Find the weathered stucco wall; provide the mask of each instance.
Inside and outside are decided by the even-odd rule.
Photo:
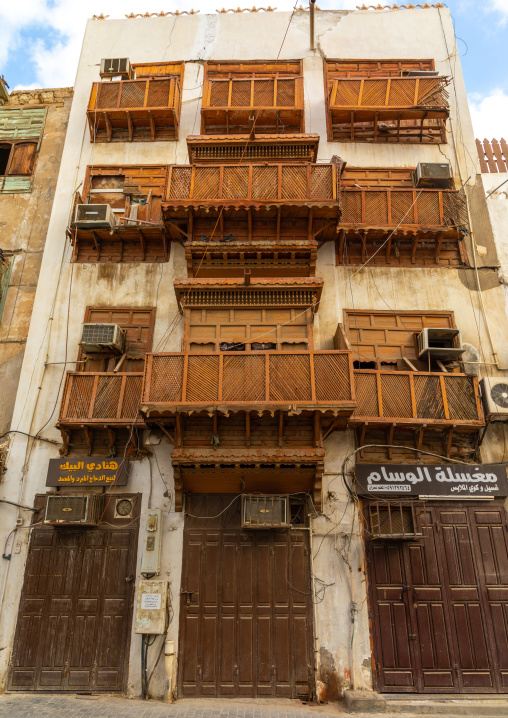
[[[0,247],[11,265],[8,286],[0,319],[0,385],[2,389],[2,400],[0,404],[0,435],[10,428],[11,420],[35,295],[64,142],[72,99],[72,90],[68,88],[19,92],[11,93],[9,101],[2,109],[24,107],[33,108],[38,107],[47,108],[46,119],[30,192],[12,194],[0,192]]]
[[[355,166],[415,166],[418,161],[451,161],[457,181],[474,185],[478,171],[474,139],[450,15],[446,9],[367,12],[320,11],[316,15],[316,52],[309,51],[309,13],[296,11],[284,41],[290,13],[223,14],[88,22],[76,83],[75,92],[34,308],[34,314],[23,362],[21,386],[17,396],[14,423],[22,430],[59,443],[60,437],[55,427],[65,367],[44,363],[76,359],[81,324],[87,304],[156,306],[154,348],[167,333],[178,311],[172,285],[174,278],[187,276],[182,247],[173,244],[168,264],[69,265],[71,250],[65,235],[73,193],[83,180],[88,163],[137,164],[188,162],[185,136],[200,132],[200,99],[205,59],[303,59],[306,131],[320,133],[319,159],[326,162],[336,153]],[[332,699],[352,684],[359,689],[372,687],[365,567],[358,513],[348,497],[339,474],[342,461],[355,445],[352,431],[333,435],[325,442],[324,516],[311,522],[315,584],[316,649],[320,695]],[[441,74],[454,74],[450,95],[452,112],[448,145],[420,146],[330,143],[326,139],[323,58],[360,58],[434,58]],[[474,270],[440,269],[336,268],[332,242],[319,250],[317,272],[326,281],[316,327],[317,348],[331,348],[334,331],[345,307],[384,309],[453,310],[465,340],[483,349],[486,362],[492,362],[492,351],[478,302]],[[98,80],[98,62],[112,53],[119,57],[130,57],[131,62],[186,61],[180,136],[177,142],[90,144],[85,114],[92,82]],[[150,491],[153,505],[164,509],[163,576],[170,578],[175,615],[169,634],[177,641],[183,516],[172,511],[173,478],[168,439],[153,436],[153,446],[164,481],[153,458],[134,463],[128,490],[143,493],[141,534]],[[28,505],[44,489],[48,459],[58,456],[58,445],[16,437],[11,442],[6,478],[0,489],[1,495]],[[27,530],[16,532],[12,561],[0,563],[0,646],[0,681],[4,683],[13,637],[27,549]],[[480,270],[479,276],[501,366],[508,367],[505,300],[494,268]],[[132,635],[129,692],[139,694],[139,636]],[[16,523],[17,509],[4,506],[0,528],[2,542]],[[180,350],[182,327],[179,321],[165,344],[168,351]],[[150,687],[154,696],[163,694],[163,666],[161,661]],[[490,457],[497,449],[487,437],[485,452]],[[28,524],[27,512],[21,512],[24,524]]]

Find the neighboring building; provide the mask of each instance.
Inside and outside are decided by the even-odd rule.
[[[1,496],[26,508],[2,505],[1,537],[10,560],[1,564],[0,675],[9,690],[147,692],[154,696],[229,696],[338,698],[346,690],[419,693],[501,692],[505,691],[507,577],[505,431],[503,401],[482,407],[478,379],[504,382],[508,371],[507,314],[450,12],[439,5],[422,8],[316,12],[314,40],[309,37],[309,13],[242,12],[90,21],[87,26],[14,415],[14,426],[45,441],[15,435],[11,441]],[[165,639],[164,581],[168,582],[167,662],[171,676],[158,659]]]
[[[42,258],[46,238],[72,99],[72,88],[67,88],[15,91],[8,95],[0,79],[0,385],[2,389],[2,400],[0,404],[0,436],[11,428],[11,422]]]

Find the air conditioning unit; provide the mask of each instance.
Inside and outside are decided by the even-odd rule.
[[[458,329],[444,328],[425,328],[418,336],[417,340],[418,344],[418,359],[425,359],[429,358],[437,360],[459,360],[465,350],[462,346],[461,333]]]
[[[418,163],[414,175],[414,185],[418,188],[426,188],[449,189],[452,179],[451,167],[449,163]]]
[[[77,204],[74,225],[78,228],[92,228],[113,228],[116,223],[115,215],[109,204]]]
[[[417,529],[415,517],[414,507],[401,502],[392,501],[388,502],[377,502],[369,504],[369,516],[370,520],[368,530],[372,539],[394,539],[398,540],[407,539],[414,539],[422,535]]]
[[[102,59],[100,69],[100,77],[115,77],[120,76],[124,79],[132,79],[133,74],[129,58],[115,58],[111,59]]]
[[[124,349],[125,341],[125,331],[121,329],[119,325],[115,324],[88,324],[83,324],[82,336],[79,345],[86,354],[122,354]]]
[[[104,495],[91,493],[75,494],[48,493],[47,497],[44,523],[59,526],[96,526],[99,522],[103,509]]]
[[[286,528],[290,527],[289,507],[289,497],[277,495],[242,495],[242,528],[259,529]]]
[[[491,421],[502,420],[508,418],[508,379],[489,377],[485,377],[480,382],[480,386],[483,402],[485,414],[486,416],[490,415]]]

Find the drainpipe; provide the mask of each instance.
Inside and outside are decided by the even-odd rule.
[[[172,703],[174,702],[174,694],[173,690],[174,674],[175,653],[173,640],[169,640],[168,635],[166,635],[165,646],[165,678],[164,701]]]
[[[310,49],[314,51],[315,49],[315,39],[314,35],[315,17],[315,4],[316,0],[310,0],[309,4],[310,16]]]

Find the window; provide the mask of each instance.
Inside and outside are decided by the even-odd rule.
[[[126,331],[126,342],[125,351],[126,357],[119,371],[124,372],[142,372],[144,368],[144,359],[145,353],[151,351],[155,313],[155,308],[88,307],[85,314],[84,323],[106,323],[117,324]],[[76,366],[83,367],[83,371],[102,372],[113,371],[119,360],[118,356],[94,359],[87,359],[86,364]],[[86,359],[80,348],[78,360]]]
[[[33,174],[37,151],[37,143],[33,142],[2,142],[0,145],[0,176],[4,176],[23,175],[28,176]]]
[[[5,303],[9,281],[12,264],[9,260],[5,258],[1,249],[0,250],[0,321],[1,321],[3,309]]]
[[[453,312],[428,312],[424,313],[345,310],[345,321],[353,355],[354,366],[358,369],[388,369],[411,370],[405,359],[409,360],[417,369],[428,370],[428,364],[417,360],[416,336],[426,327],[438,327],[455,328],[455,324]]]

